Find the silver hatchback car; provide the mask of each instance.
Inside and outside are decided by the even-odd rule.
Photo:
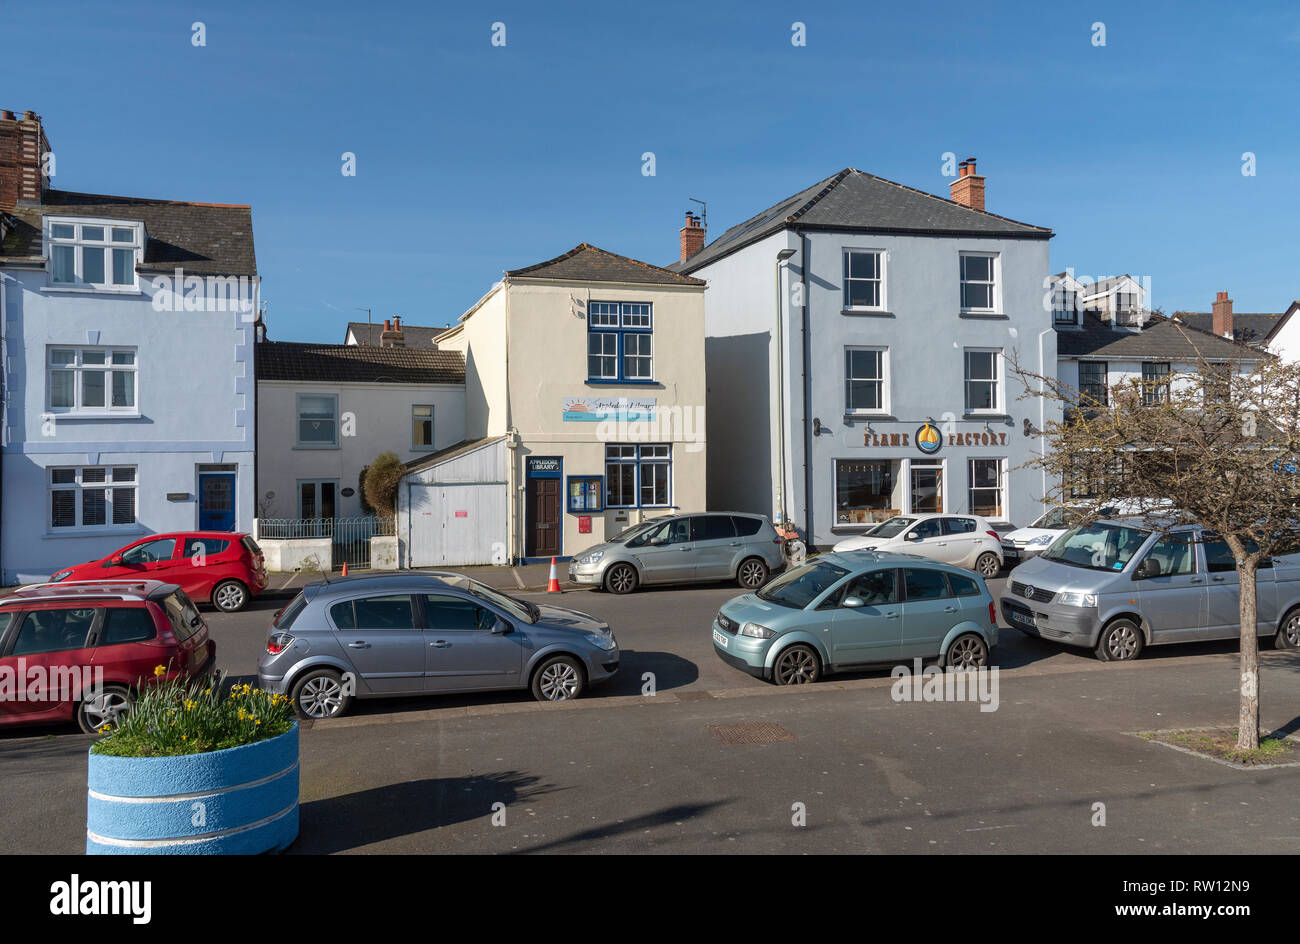
[[[609,626],[595,617],[569,609],[517,599],[460,574],[417,573],[347,578],[310,584],[276,615],[257,669],[261,688],[289,696],[300,717],[319,719],[343,715],[352,699],[529,688],[539,701],[560,701],[575,698],[588,686],[610,679],[619,669],[620,650]]]
[[[755,514],[714,512],[663,516],[630,527],[609,540],[577,554],[570,563],[568,574],[572,582],[597,586],[618,594],[630,593],[641,585],[733,580],[746,590],[758,590],[785,564],[784,541],[767,518]]]

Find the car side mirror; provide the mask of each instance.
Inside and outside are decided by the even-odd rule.
[[[1158,562],[1148,557],[1142,561],[1135,572],[1133,579],[1140,580],[1160,576],[1160,567]]]
[[[662,537],[656,537],[651,539],[648,543],[652,546],[661,546],[667,543],[666,539]]]
[[[910,542],[921,541],[921,535],[915,532],[910,532],[905,536],[905,540]]]
[[[498,617],[492,627],[491,632],[494,635],[503,635],[511,633],[513,629],[512,625],[505,619]]]
[[[107,561],[104,566],[108,566],[119,565],[123,563],[123,559],[122,555],[113,555]]]
[[[846,596],[842,602],[842,606],[852,608],[860,608],[865,605],[864,601],[859,597],[855,596]]]

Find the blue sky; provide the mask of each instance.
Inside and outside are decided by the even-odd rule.
[[[690,196],[707,200],[711,236],[847,165],[946,196],[941,155],[978,156],[990,211],[1054,229],[1051,267],[1096,276],[1125,272],[1148,277],[1160,308],[1207,311],[1216,291],[1229,290],[1237,311],[1282,311],[1300,292],[1300,12],[1295,4],[1111,3],[878,4],[810,2],[503,3],[464,5],[371,2],[158,2],[15,4],[6,9],[0,107],[42,114],[62,189],[252,205],[259,266],[273,339],[342,341],[346,321],[401,315],[407,323],[439,325],[453,321],[506,270],[551,258],[583,241],[661,265],[677,258],[679,226]],[[356,153],[357,176],[340,174],[344,151]],[[791,45],[793,22],[806,23],[807,46]],[[206,47],[190,43],[195,20],[206,24]],[[505,47],[490,44],[495,21],[506,23]],[[1256,176],[1242,176],[1242,153],[1255,153]],[[1106,46],[1093,46],[1093,22],[1105,23]],[[641,173],[646,150],[656,154],[656,176]]]

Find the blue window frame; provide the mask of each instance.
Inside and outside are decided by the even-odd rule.
[[[671,507],[671,444],[612,444],[606,446],[606,507]]]
[[[650,303],[612,302],[591,301],[587,307],[588,333],[588,367],[589,381],[611,383],[648,383],[654,381],[653,360],[653,326],[652,307]]]
[[[604,510],[604,480],[602,476],[571,476],[567,478],[566,497],[567,512],[575,514],[586,514]]]

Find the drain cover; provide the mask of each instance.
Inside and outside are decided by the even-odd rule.
[[[720,725],[709,725],[708,730],[714,738],[725,744],[739,745],[754,744],[767,744],[794,741],[795,736],[778,723],[754,721]]]

